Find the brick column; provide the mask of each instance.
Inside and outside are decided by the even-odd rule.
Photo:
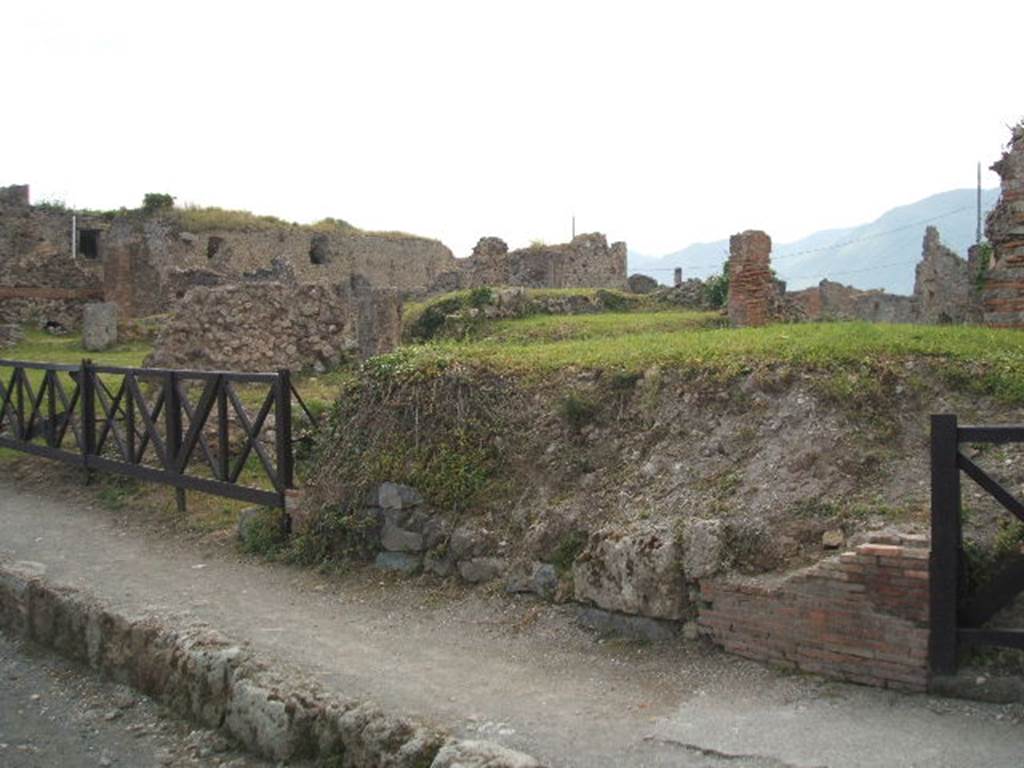
[[[985,324],[1012,327],[1024,327],[1024,121],[1014,128],[1009,148],[991,168],[1001,176],[1001,196],[995,209],[989,214],[986,224],[986,234],[993,247],[993,257],[982,288],[982,307]]]
[[[763,231],[747,230],[730,238],[728,314],[731,325],[739,327],[764,325],[771,321],[772,298],[775,291],[770,262],[771,238]]]

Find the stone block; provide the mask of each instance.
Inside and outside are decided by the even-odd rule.
[[[389,520],[385,520],[384,526],[381,535],[381,544],[384,549],[391,552],[407,552],[418,553],[424,550],[424,539],[421,534],[398,527]]]
[[[380,552],[375,559],[374,565],[381,570],[396,572],[406,575],[413,575],[421,570],[423,562],[422,556],[414,554],[399,552]]]
[[[380,483],[371,495],[375,495],[374,505],[386,510],[399,510],[406,509],[423,504],[423,497],[416,489],[406,485],[390,482]]]
[[[577,613],[577,620],[581,625],[603,634],[611,634],[654,642],[672,641],[678,638],[680,625],[674,622],[618,613],[590,607],[581,606]]]
[[[494,580],[503,574],[507,566],[506,562],[503,558],[487,557],[480,557],[458,562],[458,570],[463,579],[471,583],[482,583]]]
[[[118,305],[112,302],[98,302],[85,305],[83,309],[83,347],[89,351],[103,351],[117,343],[117,333]]]
[[[627,534],[616,531],[604,531],[592,536],[585,550],[573,565],[573,579],[576,599],[610,611],[679,621],[685,614],[687,599],[683,567],[683,550],[675,537],[666,532],[656,531]]]

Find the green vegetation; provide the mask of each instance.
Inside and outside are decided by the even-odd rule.
[[[481,330],[477,341],[493,344],[531,344],[561,341],[607,338],[638,333],[662,334],[711,328],[721,325],[721,318],[717,313],[673,310],[637,313],[626,313],[616,312],[570,316],[562,315],[536,315],[520,319],[494,321]]]
[[[494,288],[481,287],[473,289],[451,292],[423,302],[416,302],[406,305],[403,320],[403,334],[406,341],[420,342],[432,340],[442,335],[465,337],[488,335],[501,321],[489,320],[470,311],[499,306]],[[500,309],[507,318],[510,313],[515,317],[505,321],[505,327],[514,328],[521,319],[537,316],[571,317],[563,311],[554,312],[551,305],[561,301],[576,302],[575,311],[585,314],[636,311],[652,311],[660,307],[652,298],[604,289],[529,289],[508,298],[509,304]],[[445,329],[447,317],[455,315],[459,321],[451,328]]]
[[[591,397],[584,392],[571,391],[562,397],[558,403],[558,411],[572,431],[578,432],[584,427],[594,421],[599,411],[599,404]]]
[[[471,364],[502,372],[543,374],[566,368],[642,371],[651,366],[710,372],[726,377],[748,373],[764,364],[781,364],[827,371],[855,371],[862,383],[882,369],[918,358],[937,364],[947,384],[955,388],[1024,403],[1024,335],[1020,331],[972,326],[928,326],[851,323],[792,324],[743,329],[693,329],[701,320],[693,313],[647,313],[594,316],[564,316],[516,321],[516,326],[494,324],[508,334],[460,342],[446,341],[400,350],[405,367],[441,370],[456,363]],[[678,330],[665,330],[665,323],[682,325]],[[836,382],[837,396],[842,396],[842,382]]]
[[[248,211],[223,209],[218,207],[200,207],[188,205],[172,211],[182,228],[194,232],[217,230],[262,230],[284,228],[297,225],[274,216],[256,215]]]
[[[142,209],[145,213],[150,214],[160,211],[173,208],[175,199],[172,195],[164,193],[146,193],[143,200]]]
[[[717,275],[713,275],[706,280],[704,286],[705,296],[709,306],[716,309],[724,307],[727,304],[729,283],[728,262],[723,265],[721,274]]]
[[[287,542],[286,519],[283,510],[264,508],[259,509],[246,524],[246,531],[242,541],[242,549],[246,552],[267,557],[272,557],[282,550]]]

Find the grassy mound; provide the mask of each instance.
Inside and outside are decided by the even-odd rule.
[[[310,491],[333,537],[352,528],[351,513],[371,485],[387,480],[412,484],[455,526],[469,521],[509,543],[516,554],[551,561],[573,541],[602,528],[656,527],[682,531],[689,519],[718,519],[728,532],[730,568],[753,573],[790,567],[822,556],[822,532],[838,528],[848,536],[889,524],[923,530],[928,515],[928,416],[934,412],[958,412],[965,421],[1018,423],[1024,413],[1024,337],[1020,332],[972,327],[920,327],[847,323],[791,325],[739,330],[709,327],[718,317],[708,313],[652,311],[564,316],[542,315],[482,322],[471,338],[407,346],[369,362],[348,382],[330,417],[330,430],[317,453]],[[982,495],[965,485],[972,537],[987,545],[1018,541],[1020,531]],[[1024,483],[1012,447],[978,449],[1008,483]]]

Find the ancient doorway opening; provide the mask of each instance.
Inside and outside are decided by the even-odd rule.
[[[90,260],[95,260],[99,258],[99,252],[100,230],[83,229],[79,231],[78,244],[78,253],[82,258]]]

